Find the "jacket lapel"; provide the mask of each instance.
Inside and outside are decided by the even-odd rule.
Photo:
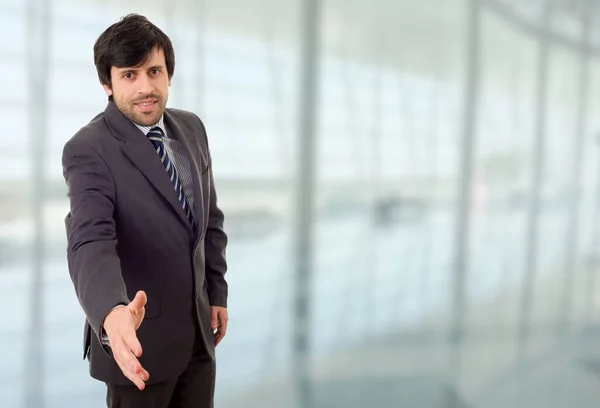
[[[195,215],[197,226],[197,233],[194,240],[194,247],[197,246],[201,234],[199,233],[203,228],[204,223],[203,200],[203,193],[199,179],[202,169],[201,163],[199,161],[201,156],[199,151],[199,147],[194,135],[193,130],[176,118],[167,110],[165,110],[164,117],[165,124],[168,128],[169,132],[173,132],[173,137],[179,141],[184,147],[190,163],[193,182],[194,204]]]
[[[180,203],[177,199],[174,187],[168,177],[166,171],[157,154],[152,144],[138,128],[127,118],[121,113],[113,102],[110,101],[105,111],[105,118],[107,123],[115,136],[125,142],[122,148],[123,152],[142,173],[153,186],[165,199],[191,233],[192,229]]]

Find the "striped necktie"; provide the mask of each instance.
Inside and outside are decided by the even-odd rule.
[[[196,226],[194,217],[190,207],[186,199],[181,182],[174,165],[171,162],[163,142],[164,133],[160,127],[154,127],[148,132],[147,136],[154,146],[159,157],[175,190],[176,195],[193,229],[194,233],[196,232]]]

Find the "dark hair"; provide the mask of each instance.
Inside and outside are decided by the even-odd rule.
[[[145,17],[137,14],[129,14],[109,27],[99,36],[94,45],[94,60],[100,82],[104,85],[111,85],[111,67],[133,67],[143,64],[150,57],[152,50],[156,47],[164,51],[167,71],[169,79],[173,77],[175,62],[174,51],[171,41],[167,35]]]

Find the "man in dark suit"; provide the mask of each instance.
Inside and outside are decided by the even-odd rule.
[[[84,358],[89,358],[91,377],[107,383],[107,406],[131,408],[212,407],[215,382],[215,348],[225,335],[227,326],[226,237],[223,228],[224,216],[217,203],[205,126],[195,114],[166,107],[168,91],[174,71],[174,51],[170,40],[161,30],[141,15],[128,15],[105,30],[94,45],[94,59],[100,81],[109,99],[106,109],[75,134],[64,146],[62,162],[71,208],[65,219],[68,241],[68,265],[77,296],[86,317],[84,340]]]

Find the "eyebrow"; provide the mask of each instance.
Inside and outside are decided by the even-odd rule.
[[[136,72],[142,69],[133,67],[131,68],[123,68],[119,70],[119,73],[124,74],[122,73],[132,72]],[[163,70],[164,68],[164,66],[160,65],[156,65],[148,68],[148,70],[152,70],[156,69]]]

